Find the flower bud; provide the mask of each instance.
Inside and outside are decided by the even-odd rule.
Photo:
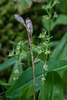
[[[16,20],[26,27],[26,26],[24,22],[24,20],[20,15],[16,14],[14,16]]]
[[[26,20],[26,26],[28,34],[32,35],[33,31],[33,27],[32,22],[28,17]]]

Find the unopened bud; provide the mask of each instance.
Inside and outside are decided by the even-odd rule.
[[[16,14],[14,16],[16,20],[22,24],[26,27],[25,22],[24,24],[24,20],[20,15]]]
[[[27,31],[31,36],[33,32],[33,27],[32,22],[28,17],[26,20],[26,25]]]

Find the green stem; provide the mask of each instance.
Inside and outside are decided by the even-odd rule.
[[[48,21],[48,33],[49,39],[50,37],[50,18]],[[49,40],[50,43],[50,39]]]
[[[49,40],[48,41],[48,45],[50,42],[50,18],[48,21],[48,36]],[[50,46],[48,48],[50,51]]]
[[[48,59],[48,54],[46,54],[46,63]]]
[[[44,78],[45,76],[45,70],[43,70]]]

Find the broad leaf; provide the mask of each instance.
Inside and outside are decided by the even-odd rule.
[[[27,85],[29,86],[25,86],[21,89],[20,93],[20,97],[19,95],[20,99],[18,100],[33,100],[34,89],[33,85]]]
[[[6,83],[6,82],[0,80],[0,85],[6,86],[10,86],[11,84],[10,83]]]
[[[38,100],[63,100],[63,88],[62,81],[61,77],[56,73],[58,72],[49,72],[46,78],[46,82],[45,80],[44,85],[43,83],[40,91],[39,98]]]
[[[54,50],[50,58],[57,59],[61,59],[59,60],[64,59],[67,57],[67,33],[66,33],[59,43]]]
[[[64,71],[67,70],[67,61],[65,60],[66,61],[62,60],[56,60],[52,59],[48,61],[48,71],[46,72],[54,71],[58,72],[61,77],[62,77]]]
[[[19,92],[22,87],[28,85],[33,84],[33,72],[32,68],[33,67],[29,68],[21,74],[19,78],[18,77],[18,81],[17,79],[14,84],[12,86],[8,91],[6,94],[7,97],[12,98],[17,98],[15,97],[19,96]],[[37,62],[37,64],[35,64],[35,68],[36,82],[36,87],[40,86],[41,84],[42,70],[43,63]]]
[[[6,94],[7,97],[10,98],[15,98],[19,96],[20,89],[25,86],[28,85],[33,84],[33,72],[32,68],[33,67],[29,68],[20,75],[19,79],[15,81],[15,82],[12,86],[8,91]],[[48,61],[48,72],[53,71],[57,71],[62,78],[63,71],[64,72],[67,68],[67,61],[54,60],[52,59]],[[36,87],[39,87],[36,89],[40,89],[41,83],[43,81],[41,81],[43,69],[43,63],[39,62],[35,64],[35,68],[36,82]]]
[[[22,66],[22,64],[18,65],[18,63],[16,62],[12,70],[12,71],[11,75],[9,79],[9,83],[13,84],[12,83],[16,81],[14,80],[17,80],[20,75],[23,71]]]
[[[51,25],[51,30],[53,30],[54,29],[56,25],[67,25],[67,15],[60,14],[56,20],[57,21],[52,22]]]
[[[11,58],[5,62],[1,64],[0,65],[0,71],[5,69],[6,68],[7,68],[14,64],[17,60],[15,58]]]
[[[4,69],[9,67],[18,61],[13,57],[14,58],[11,58],[5,62],[1,64],[0,65],[0,71],[4,70]],[[26,58],[23,56],[22,59],[23,60]]]
[[[61,0],[60,5],[58,7],[59,10],[63,13],[67,15],[67,0]]]
[[[63,74],[62,78],[63,82],[64,92],[65,95],[67,95],[67,69]]]
[[[51,21],[51,25],[50,29],[51,31],[58,25],[67,25],[67,15],[61,14],[60,14],[55,21]],[[44,28],[48,29],[48,26],[47,28],[46,23],[44,19],[42,19],[42,23]]]
[[[6,83],[6,82],[0,80],[0,84],[3,88],[3,86],[7,89],[9,89],[11,85],[10,83]]]

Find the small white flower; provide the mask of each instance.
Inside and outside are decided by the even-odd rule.
[[[19,78],[17,77],[13,77],[13,80],[17,80]]]
[[[44,64],[43,67],[45,70],[49,70],[46,68],[49,66],[46,64]]]
[[[42,79],[41,77],[42,81],[44,81],[46,80],[44,76]]]
[[[51,53],[49,49],[48,51],[47,48],[45,54],[50,54]]]
[[[18,69],[16,69],[15,68],[14,73],[19,73]]]

